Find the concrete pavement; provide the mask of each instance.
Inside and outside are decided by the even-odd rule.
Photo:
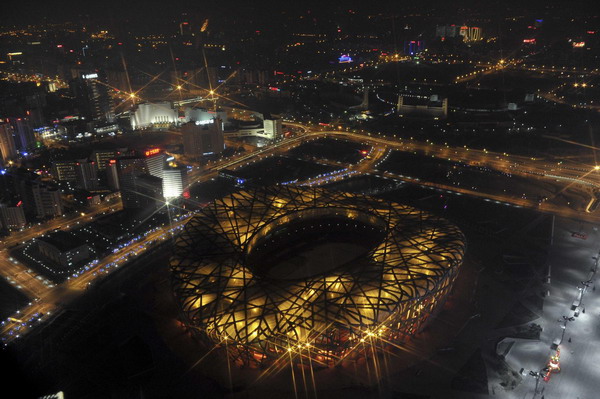
[[[597,256],[600,248],[600,233],[590,224],[584,224],[584,230],[588,235],[586,240],[573,237],[572,233],[581,230],[581,224],[567,219],[557,219],[553,246],[551,247],[549,259],[552,265],[549,289],[551,295],[545,298],[543,313],[535,323],[540,324],[543,329],[539,341],[523,340],[516,340],[505,359],[513,370],[518,371],[523,368],[527,371],[541,371],[555,351],[550,348],[554,340],[562,337],[564,331],[564,338],[559,346],[560,352],[560,372],[551,374],[549,381],[540,380],[539,393],[535,397],[535,378],[528,375],[523,377],[523,382],[513,391],[500,392],[496,388],[496,396],[500,398],[517,399],[539,397],[544,395],[545,399],[554,399],[571,398],[588,399],[597,398],[600,378],[600,370],[597,365],[597,359],[600,359],[600,290],[594,290],[592,284],[584,295],[579,315],[572,321],[566,322],[566,329],[561,328],[565,325],[562,316],[573,317],[575,313],[572,309],[573,302],[578,296],[582,281],[586,281],[595,262],[592,257]]]

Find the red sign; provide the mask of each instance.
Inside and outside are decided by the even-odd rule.
[[[156,148],[157,149],[152,149],[145,152],[145,155],[146,157],[157,154],[161,151],[160,149]]]

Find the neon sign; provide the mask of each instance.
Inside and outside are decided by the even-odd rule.
[[[159,148],[155,148],[157,149],[152,149],[145,152],[145,155],[146,157],[157,154],[161,151]]]

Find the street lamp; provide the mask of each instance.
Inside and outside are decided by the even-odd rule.
[[[539,388],[539,384],[540,378],[544,378],[548,372],[549,371],[548,367],[544,367],[544,368],[539,371],[540,372],[530,371],[528,374],[536,379],[536,383],[534,393],[534,398],[539,392],[540,394]]]

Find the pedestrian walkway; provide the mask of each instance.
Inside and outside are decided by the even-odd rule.
[[[507,349],[506,362],[515,372],[523,369],[523,379],[521,384],[511,391],[499,392],[495,390],[495,397],[511,399],[536,398],[578,398],[585,399],[598,397],[598,381],[600,381],[600,371],[597,366],[597,360],[600,356],[600,336],[596,333],[600,328],[600,296],[596,295],[594,285],[596,278],[594,271],[597,265],[597,258],[600,247],[600,233],[591,225],[584,225],[587,235],[585,240],[573,236],[572,231],[579,231],[581,227],[579,222],[557,218],[553,245],[548,258],[551,263],[550,282],[547,287],[550,294],[544,301],[543,315],[535,322],[541,325],[543,329],[539,341],[518,339],[505,341],[501,348]],[[550,373],[546,380],[535,376],[550,363],[552,355],[560,368],[560,372]],[[539,391],[535,391],[537,381]],[[507,348],[509,342],[513,343]]]

